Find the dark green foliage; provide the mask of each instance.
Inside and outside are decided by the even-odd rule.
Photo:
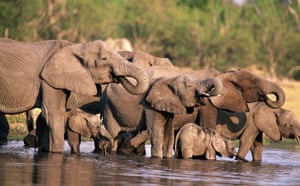
[[[69,1],[4,0],[0,2],[0,35],[23,41],[33,41],[49,39],[65,39],[75,42],[83,42],[98,39],[105,40],[109,38],[125,37],[129,39],[136,50],[143,50],[164,57],[169,57],[175,65],[197,69],[208,67],[215,67],[221,70],[225,70],[235,67],[247,67],[255,65],[274,76],[286,76],[292,73],[294,68],[300,66],[299,37],[300,33],[300,6],[296,0],[289,1],[275,0],[253,1],[242,6],[233,3],[229,0],[146,0],[97,0],[81,1],[77,0]]]

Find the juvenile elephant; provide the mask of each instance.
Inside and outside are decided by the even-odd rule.
[[[105,45],[103,41],[99,40],[91,42],[79,44],[75,44],[65,41],[47,41],[31,43],[25,43],[12,40],[0,39],[0,54],[1,52],[0,67],[1,71],[0,78],[0,111],[4,113],[17,113],[25,111],[37,106],[42,108],[42,113],[49,127],[50,134],[46,136],[41,136],[38,138],[49,138],[49,143],[46,143],[47,139],[43,140],[45,143],[40,144],[39,149],[54,152],[64,152],[64,126],[66,107],[66,101],[70,92],[92,96],[97,94],[96,84],[102,84],[114,82],[120,82],[130,93],[137,94],[141,94],[149,87],[149,82],[147,74],[140,68],[130,63]],[[133,84],[129,82],[125,77],[132,77],[137,81]]]
[[[175,139],[175,158],[182,158],[186,159],[191,158],[203,158],[209,160],[216,160],[216,155],[223,156],[232,157],[237,155],[233,142],[220,134],[220,133],[213,129],[208,128],[204,128],[194,123],[188,123],[183,126],[178,132]]]
[[[249,112],[239,113],[227,112],[223,110],[218,110],[218,118],[216,128],[217,131],[226,137],[230,139],[239,139],[240,141],[239,149],[237,158],[246,161],[245,158],[250,149],[251,150],[252,156],[253,161],[262,161],[263,141],[263,133],[272,140],[279,141],[282,137],[289,138],[295,138],[299,144],[300,142],[300,123],[297,119],[295,115],[289,110],[281,108],[275,109],[269,108],[265,103],[259,102],[257,103],[249,103]]]
[[[85,112],[80,109],[75,109],[68,114],[67,129],[67,136],[68,142],[71,148],[71,153],[79,154],[80,152],[80,148],[81,136],[91,138],[93,138],[95,143],[95,151],[99,149],[103,149],[104,150],[108,149],[111,144],[109,144],[112,142],[112,138],[104,126],[101,119],[100,120],[100,115],[90,114]],[[96,146],[96,145],[100,145],[99,141],[100,139],[101,138],[107,138],[101,143],[101,147]],[[110,142],[110,143],[108,143],[104,144],[105,141]]]

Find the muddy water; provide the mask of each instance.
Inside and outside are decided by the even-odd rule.
[[[218,161],[188,160],[164,159],[155,159],[149,158],[149,146],[147,146],[147,154],[145,157],[131,156],[124,156],[118,155],[106,157],[91,153],[93,146],[93,142],[83,142],[81,146],[82,155],[78,156],[69,154],[69,150],[67,146],[65,154],[50,154],[38,153],[33,149],[23,149],[23,142],[13,141],[7,145],[0,147],[0,185],[51,185],[55,186],[62,185],[83,185],[87,186],[92,185],[261,185],[265,186],[270,185],[300,185],[300,146],[294,145],[285,145],[281,144],[264,148],[263,161],[259,163],[249,162],[238,162],[234,160],[226,158],[218,158]],[[251,159],[250,154],[246,158]]]

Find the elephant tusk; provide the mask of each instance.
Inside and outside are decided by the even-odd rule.
[[[211,95],[208,93],[200,93],[200,96],[210,97]]]

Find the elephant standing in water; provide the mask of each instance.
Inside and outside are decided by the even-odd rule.
[[[103,41],[99,40],[91,42],[79,44],[75,44],[65,41],[47,41],[32,43],[26,43],[4,39],[0,41],[0,67],[1,71],[0,78],[0,111],[4,113],[17,113],[29,110],[35,106],[41,107],[43,116],[49,128],[50,136],[43,135],[42,138],[49,137],[49,144],[46,139],[42,144],[39,144],[39,149],[54,152],[64,152],[64,142],[66,101],[70,92],[92,96],[97,94],[96,84],[102,84],[114,82],[120,82],[130,93],[137,94],[142,94],[149,87],[149,82],[147,74],[140,68],[130,63],[105,45]],[[129,82],[125,77],[132,77],[137,81],[133,84]]]
[[[126,109],[117,103],[123,101],[124,93],[120,88],[108,89],[107,95],[109,100],[106,106],[109,109],[114,110],[114,116],[107,115],[106,119],[111,121],[108,125],[118,131],[118,127],[111,126],[116,123],[125,128],[130,124],[134,124],[137,119],[140,122],[145,122],[150,133],[150,137],[152,145],[152,156],[157,157],[166,157],[170,158],[172,155],[172,149],[174,141],[174,130],[176,130],[186,123],[190,122],[201,123],[207,128],[216,128],[218,114],[218,110],[227,110],[235,112],[244,112],[249,111],[247,104],[248,102],[263,101],[271,108],[279,108],[284,103],[285,95],[281,87],[274,83],[261,78],[245,70],[237,70],[220,74],[213,78],[207,78],[201,82],[199,97],[200,102],[198,107],[186,107],[186,112],[177,113],[173,111],[181,108],[179,100],[180,96],[179,92],[167,86],[162,86],[157,83],[151,85],[144,98],[136,99],[136,97],[127,97],[125,101],[130,107],[126,106]],[[137,108],[142,109],[140,102],[146,102],[145,110],[145,114],[134,114],[134,119],[125,112],[136,107]],[[266,95],[273,94],[277,97],[275,101],[271,101]],[[193,73],[193,77],[199,77],[199,75]],[[140,139],[133,138],[132,140],[139,141]],[[172,98],[177,95],[178,99]],[[122,124],[126,121],[127,125]],[[120,121],[118,118],[124,118]],[[134,143],[136,147],[138,143]],[[147,119],[142,119],[144,117]]]
[[[108,146],[110,146],[112,142],[112,138],[104,126],[100,118],[100,115],[90,114],[85,112],[80,109],[74,109],[76,110],[69,111],[67,118],[68,118],[67,124],[66,129],[67,127],[67,134],[68,142],[71,147],[71,153],[74,153],[79,154],[80,152],[80,148],[81,136],[86,137],[93,138],[96,146],[101,144],[104,146],[102,147],[95,146],[95,152],[99,149],[108,149]],[[100,143],[105,140],[103,140],[97,139],[103,137],[104,137],[111,143]]]
[[[263,141],[263,133],[272,140],[279,141],[282,137],[289,138],[295,138],[299,144],[300,142],[300,123],[297,119],[295,115],[289,110],[281,108],[275,109],[270,108],[266,104],[261,102],[255,103],[249,103],[249,112],[241,113],[236,113],[228,112],[223,110],[219,110],[217,123],[216,130],[226,137],[230,139],[239,139],[240,141],[239,149],[237,158],[246,161],[245,158],[250,149],[251,150],[252,156],[253,161],[262,161]]]
[[[189,158],[203,158],[209,160],[215,160],[217,155],[230,157],[231,158],[237,154],[235,150],[235,146],[231,140],[224,137],[220,133],[213,129],[209,128],[205,128],[193,123],[189,123],[182,126],[176,135],[175,142],[175,158],[182,158],[186,159]]]

